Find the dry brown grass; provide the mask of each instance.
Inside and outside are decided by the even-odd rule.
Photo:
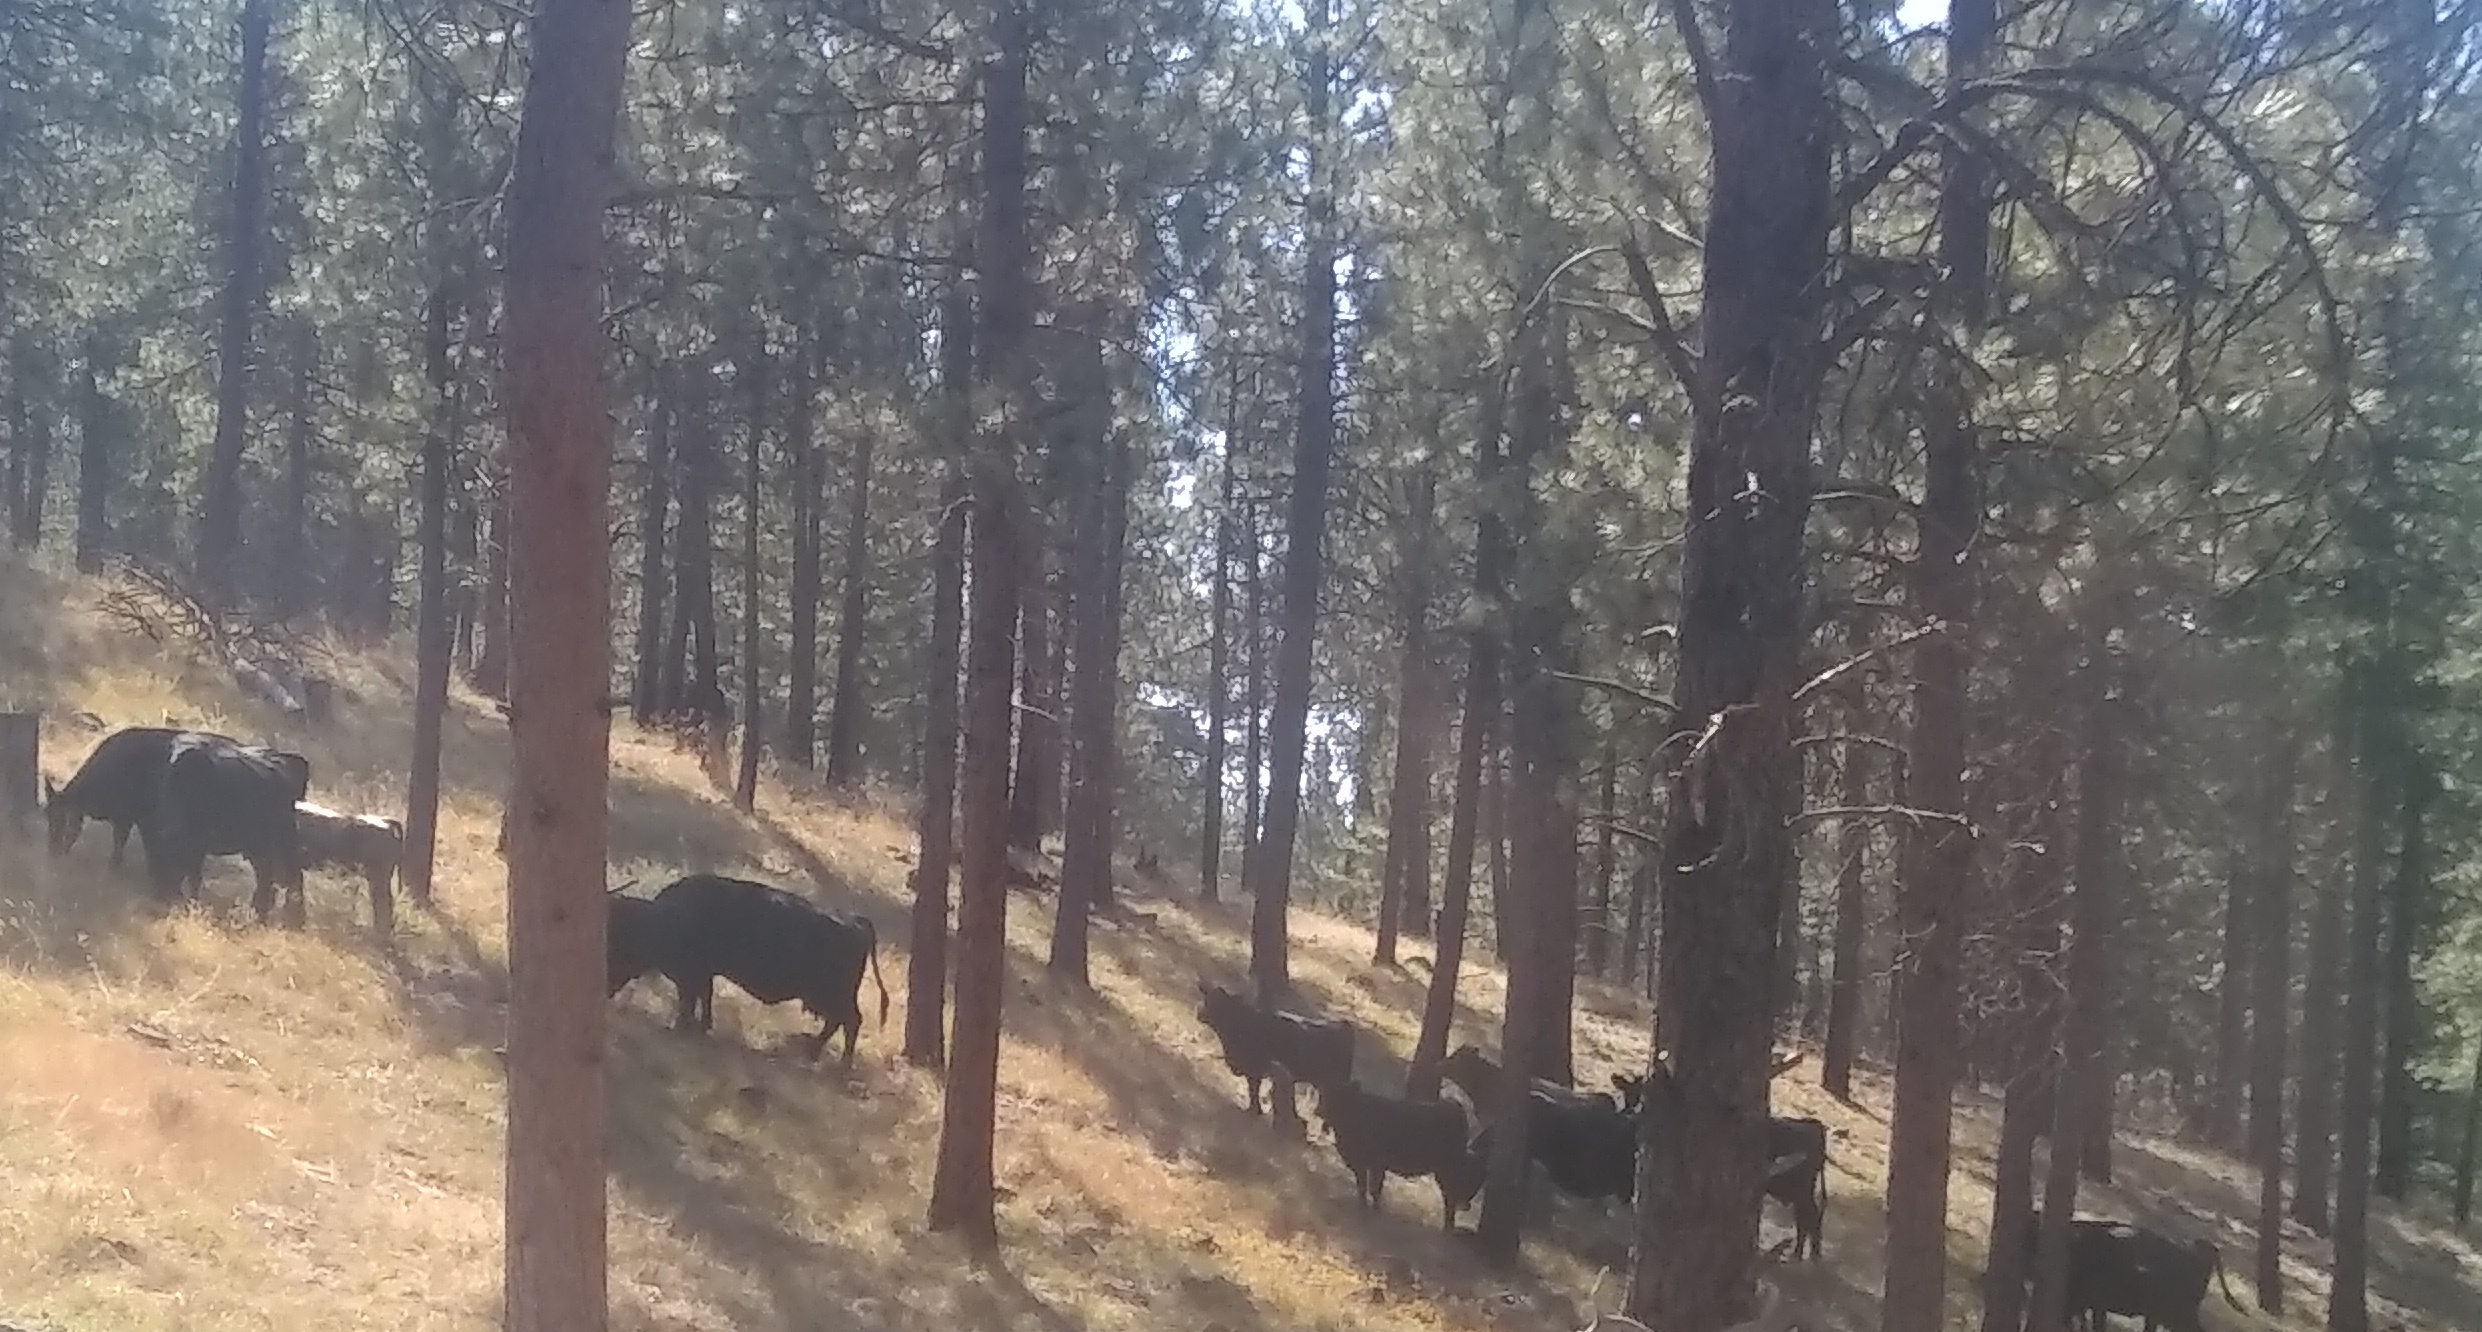
[[[999,1134],[1006,1264],[979,1268],[921,1224],[940,1105],[936,1080],[895,1058],[903,1004],[900,894],[913,840],[886,806],[843,809],[772,782],[755,818],[733,813],[688,756],[622,729],[616,737],[612,874],[653,880],[689,867],[748,870],[872,912],[896,1008],[848,1078],[777,1049],[805,1024],[723,988],[714,1040],[674,1035],[660,981],[636,989],[614,1014],[612,1201],[614,1323],[621,1328],[1277,1329],[1566,1327],[1598,1267],[1625,1263],[1625,1227],[1587,1207],[1549,1205],[1520,1277],[1492,1277],[1439,1233],[1428,1187],[1399,1181],[1382,1216],[1360,1214],[1328,1147],[1285,1143],[1249,1117],[1192,1013],[1197,976],[1237,976],[1245,944],[1242,912],[1139,897],[1130,916],[1098,928],[1094,994],[1063,991],[1041,973],[1048,901],[1019,898]],[[461,699],[450,739],[438,911],[404,913],[393,945],[374,944],[359,897],[343,879],[314,878],[311,928],[291,934],[243,922],[244,870],[219,867],[209,885],[224,912],[156,917],[106,871],[94,830],[66,862],[13,846],[0,854],[0,1176],[0,1316],[48,1318],[69,1329],[487,1328],[497,1322],[504,941],[495,833],[504,739],[490,711]],[[393,664],[362,661],[334,731],[293,733],[194,662],[104,633],[63,587],[47,587],[49,688],[54,719],[85,709],[117,725],[167,718],[282,738],[312,755],[322,798],[379,809],[401,801],[405,679]],[[1877,1197],[1884,1173],[1883,1087],[1846,1108],[1816,1093],[1807,1065],[1778,1082],[1780,1100],[1837,1131],[1826,1266],[1786,1274],[1795,1292],[1866,1328],[1879,1260]],[[1369,1079],[1410,1048],[1423,973],[1373,970],[1362,928],[1307,915],[1296,921],[1296,967],[1306,987],[1380,1036]],[[2474,1254],[2435,1233],[2393,1225],[2379,1280],[2409,1327],[2482,1327]],[[2243,1180],[2230,1163],[2147,1142],[2131,1146],[2123,1209],[2189,1212],[2240,1257]],[[1987,1199],[1989,1106],[1964,1113],[1955,1215],[1955,1321],[1970,1318]],[[1629,995],[1589,988],[1578,1040],[1593,1081],[1644,1058],[1644,1012]],[[1489,1041],[1501,980],[1487,969],[1468,987],[1463,1036]],[[65,724],[47,733],[47,769],[65,776],[94,738]],[[2297,1278],[2318,1280],[2319,1248],[2299,1239]]]

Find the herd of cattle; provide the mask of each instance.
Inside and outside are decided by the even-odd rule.
[[[1202,981],[1197,1016],[1216,1036],[1224,1062],[1246,1084],[1251,1114],[1263,1113],[1261,1088],[1271,1082],[1288,1102],[1293,1081],[1308,1085],[1364,1206],[1377,1209],[1387,1177],[1430,1178],[1438,1189],[1443,1227],[1450,1231],[1482,1189],[1495,1126],[1486,1120],[1473,1132],[1465,1106],[1446,1098],[1409,1098],[1372,1090],[1354,1080],[1355,1027],[1346,1020],[1258,1006],[1233,990]],[[2147,1331],[2202,1332],[2200,1310],[2210,1275],[2236,1310],[2242,1307],[2225,1282],[2219,1251],[2208,1239],[2185,1244],[2128,1222],[2075,1219],[2069,1243],[2065,1307],[2102,1332],[2112,1314],[2142,1317]],[[1526,1155],[1557,1190],[1586,1201],[1634,1201],[1637,1155],[1647,1109],[1648,1078],[1613,1074],[1614,1092],[1584,1091],[1539,1078],[1530,1079],[1526,1119]],[[1787,1206],[1795,1228],[1789,1246],[1795,1259],[1822,1257],[1828,1158],[1828,1127],[1816,1118],[1771,1117],[1767,1126],[1765,1195]],[[1461,1045],[1442,1062],[1441,1074],[1480,1115],[1497,1106],[1503,1070],[1472,1045]],[[2033,1226],[2028,1222],[2026,1271],[2032,1272]]]
[[[282,887],[288,923],[303,921],[303,870],[326,865],[366,876],[376,929],[387,933],[404,830],[395,819],[343,813],[307,800],[311,768],[304,756],[203,731],[141,726],[108,734],[66,785],[44,784],[51,851],[68,853],[88,819],[110,824],[115,869],[133,829],[141,835],[152,886],[165,899],[196,895],[208,855],[242,856],[256,873],[255,912],[265,922]],[[751,880],[698,872],[643,898],[614,889],[609,896],[607,994],[615,995],[641,975],[662,974],[674,984],[678,1027],[711,1030],[714,981],[724,977],[766,1005],[795,1000],[825,1024],[808,1046],[814,1061],[840,1031],[849,1068],[862,1027],[860,985],[866,968],[879,993],[879,1023],[886,1023],[890,997],[878,969],[873,922]],[[1262,1113],[1261,1087],[1271,1082],[1289,1105],[1293,1081],[1308,1084],[1363,1205],[1376,1210],[1389,1175],[1434,1180],[1446,1230],[1481,1192],[1494,1126],[1450,1098],[1415,1099],[1378,1092],[1354,1081],[1357,1030],[1346,1020],[1258,1006],[1235,991],[1201,981],[1198,1016],[1217,1038],[1226,1067],[1245,1080],[1251,1114]],[[2126,1222],[2076,1219],[2069,1248],[2067,1307],[2101,1332],[2110,1313],[2143,1317],[2147,1331],[2196,1332],[2210,1274],[2236,1309],[2216,1247],[2204,1239],[2188,1245]],[[1647,1079],[1614,1075],[1612,1092],[1583,1091],[1535,1077],[1529,1088],[1525,1153],[1558,1190],[1587,1201],[1633,1201]],[[1766,1195],[1790,1209],[1794,1258],[1822,1256],[1829,1132],[1817,1118],[1774,1118],[1768,1122]],[[1467,1044],[1445,1059],[1440,1072],[1478,1112],[1497,1106],[1503,1070]]]

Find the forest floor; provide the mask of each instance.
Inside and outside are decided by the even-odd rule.
[[[900,1061],[909,831],[888,809],[843,807],[771,776],[755,816],[738,815],[694,759],[620,725],[614,733],[612,872],[650,885],[686,868],[748,871],[874,915],[895,1008],[846,1076],[782,1048],[806,1024],[722,987],[712,1040],[671,1033],[667,985],[642,982],[615,1007],[611,1089],[612,1320],[616,1329],[1123,1329],[1574,1328],[1600,1267],[1610,1308],[1627,1258],[1625,1220],[1583,1206],[1545,1205],[1519,1275],[1493,1276],[1439,1231],[1428,1183],[1399,1180],[1381,1216],[1361,1212],[1329,1145],[1287,1142],[1252,1118],[1194,1013],[1197,980],[1241,975],[1247,905],[1200,906],[1175,894],[1132,892],[1127,913],[1097,928],[1091,996],[1056,987],[1043,973],[1049,900],[1014,893],[998,1148],[1004,1261],[980,1266],[922,1224],[940,1111],[938,1080]],[[131,879],[108,874],[100,826],[64,861],[0,836],[0,1254],[0,1322],[65,1329],[490,1329],[498,1316],[506,956],[495,814],[506,768],[504,730],[490,707],[461,694],[449,723],[437,909],[401,911],[393,944],[375,943],[357,884],[314,873],[309,929],[294,933],[245,924],[246,866],[210,871],[211,912],[150,913]],[[111,726],[172,721],[279,740],[312,756],[315,797],[332,804],[395,812],[410,744],[407,661],[346,660],[339,720],[320,731],[291,727],[188,656],[109,630],[90,609],[94,589],[19,568],[0,570],[0,630],[18,706],[46,707],[45,770],[64,779],[97,737],[69,720],[83,710]],[[1853,1107],[1819,1094],[1812,1060],[1777,1081],[1778,1106],[1827,1120],[1834,1134],[1826,1263],[1783,1265],[1779,1280],[1846,1329],[1875,1328],[1887,1088],[1866,1074]],[[2219,1241],[2245,1299],[2252,1183],[2229,1159],[2136,1137],[2120,1153],[2122,1185],[2084,1210],[2156,1219]],[[1412,1043],[1426,972],[1375,970],[1362,927],[1297,912],[1294,968],[1309,994],[1377,1034],[1363,1077],[1384,1084]],[[2377,1223],[2378,1327],[2482,1328],[2482,1255],[2433,1225],[2389,1214]],[[1951,1226],[1950,1325],[1971,1326],[1988,1194],[1993,1107],[1975,1098],[1961,1111]],[[1643,1061],[1647,1014],[1633,995],[1587,986],[1577,1045],[1584,1082]],[[2324,1301],[2324,1245],[2290,1237],[2291,1326],[2315,1327]],[[1467,984],[1457,1037],[1494,1045],[1501,977],[1485,965]],[[2211,1326],[2276,1326],[2209,1299]]]

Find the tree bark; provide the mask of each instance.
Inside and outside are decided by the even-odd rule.
[[[1822,1087],[1838,1100],[1850,1104],[1852,1070],[1859,1042],[1865,964],[1863,950],[1869,912],[1867,868],[1873,830],[1865,816],[1849,815],[1839,818],[1837,849],[1839,863],[1832,954],[1833,973],[1822,1059]],[[1872,751],[1864,729],[1869,723],[1866,682],[1857,670],[1843,696],[1842,720],[1848,734],[1840,747],[1839,804],[1850,811],[1865,808],[1870,804],[1870,759]],[[1863,648],[1863,633],[1855,628],[1847,639],[1848,652]]]
[[[1220,899],[1230,694],[1231,566],[1236,527],[1240,375],[1237,356],[1226,378],[1226,417],[1219,463],[1220,496],[1217,509],[1210,597],[1208,716],[1201,792],[1200,897],[1210,904]]]
[[[1259,859],[1252,869],[1251,973],[1264,1000],[1289,993],[1289,906],[1313,678],[1328,488],[1335,444],[1336,300],[1337,223],[1330,150],[1333,52],[1331,0],[1309,0],[1305,7],[1305,106],[1309,132],[1304,146],[1307,190],[1303,224],[1305,259],[1298,367],[1298,413],[1284,555],[1272,706],[1268,726],[1269,784]]]
[[[2254,989],[2248,1135],[2250,1156],[2260,1171],[2255,1274],[2259,1306],[2271,1315],[2282,1313],[2283,1167],[2283,1101],[2286,1043],[2286,1012],[2291,980],[2291,895],[2295,849],[2295,784],[2301,748],[2298,730],[2279,712],[2269,723],[2270,758],[2262,776],[2254,870],[2256,893],[2250,922],[2256,934],[2251,978]]]
[[[2126,767],[2121,668],[2108,634],[2121,608],[2118,586],[2109,582],[2091,593],[2078,690],[2085,709],[2085,741],[2080,763],[2073,852],[2072,937],[2066,960],[2068,979],[2062,1042],[2065,1057],[2054,1092],[2034,1283],[2028,1311],[2028,1332],[2065,1332],[2069,1236],[2078,1187],[2081,1143],[2088,1119],[2103,1108],[2101,1052],[2110,1015],[2103,992],[2110,982],[2111,923],[2118,908],[2113,877],[2118,871]],[[2113,580],[2116,571],[2106,568],[2097,578]]]
[[[1429,624],[1431,541],[1436,475],[1425,465],[1414,479],[1411,509],[1399,576],[1400,612],[1406,635],[1400,651],[1398,721],[1374,958],[1377,965],[1395,966],[1399,933],[1409,927],[1416,936],[1427,934],[1427,921],[1407,918],[1414,898],[1427,899],[1428,858],[1414,859],[1420,828],[1429,818],[1431,704]],[[1419,895],[1412,886],[1416,878],[1426,882]]]
[[[12,390],[20,408],[15,446],[22,474],[15,492],[14,542],[21,551],[39,549],[50,486],[49,479],[53,440],[54,409],[52,384],[53,368],[50,353],[27,336],[19,338],[16,375]]]
[[[1245,892],[1255,892],[1264,796],[1265,750],[1266,625],[1265,616],[1265,550],[1258,506],[1254,499],[1244,504],[1244,525],[1248,540],[1248,585],[1245,646],[1246,710],[1244,733],[1244,798],[1240,833],[1242,886]]]
[[[1109,901],[1118,650],[1113,621],[1113,586],[1119,575],[1117,543],[1126,538],[1128,447],[1110,429],[1110,398],[1099,340],[1076,348],[1071,379],[1078,413],[1094,428],[1080,431],[1074,445],[1098,462],[1076,468],[1074,492],[1092,497],[1080,505],[1074,544],[1074,665],[1070,683],[1070,780],[1065,819],[1062,870],[1048,966],[1079,988],[1089,986],[1089,929],[1092,910]]]
[[[2354,712],[2356,818],[2350,914],[2343,998],[2338,1118],[2339,1138],[2331,1283],[2325,1323],[2328,1332],[2367,1332],[2368,1206],[2371,1188],[2372,1131],[2381,1033],[2379,1019],[2384,913],[2381,885],[2387,848],[2388,797],[2393,794],[2393,763],[2400,751],[2385,732],[2366,668],[2354,668],[2366,678],[2348,696]]]
[[[2254,927],[2250,919],[2250,876],[2245,858],[2236,848],[2226,867],[2220,973],[2218,981],[2215,1062],[2208,1111],[2208,1136],[2211,1144],[2236,1153],[2242,1147],[2241,1110],[2248,1067],[2247,1046],[2250,1015],[2250,942]]]
[[[741,639],[738,668],[742,704],[739,761],[733,797],[736,808],[747,814],[754,809],[764,742],[762,722],[764,694],[760,605],[763,593],[759,560],[765,407],[767,402],[766,363],[758,332],[752,331],[743,364],[744,383],[749,395],[742,491],[742,572]]]
[[[1507,810],[1510,743],[1495,741],[1486,759],[1482,814],[1492,890],[1493,942],[1495,952],[1504,959],[1513,956],[1520,927],[1513,920],[1515,897],[1511,885]],[[1504,711],[1494,728],[1495,736],[1513,736],[1513,720]]]
[[[286,619],[305,612],[314,604],[317,578],[310,547],[315,431],[312,394],[318,361],[317,332],[307,319],[298,319],[292,325],[289,351],[291,360],[283,497],[275,533],[277,548],[273,570],[277,613]]]
[[[110,345],[102,332],[90,329],[84,338],[79,375],[79,410],[80,446],[75,559],[80,572],[98,572],[110,540],[110,502],[114,486],[110,404],[100,385]]]
[[[1440,912],[1435,933],[1436,952],[1417,1041],[1408,1066],[1406,1096],[1417,1099],[1435,1098],[1456,1012],[1456,992],[1468,935],[1476,844],[1482,825],[1481,808],[1484,764],[1497,745],[1495,720],[1502,714],[1499,628],[1486,619],[1467,629],[1465,689]],[[1477,507],[1474,567],[1476,601],[1494,606],[1501,597],[1509,553],[1505,522],[1492,504]],[[1475,467],[1486,494],[1500,475],[1505,402],[1496,376],[1483,397]]]
[[[608,727],[610,441],[603,386],[603,222],[629,35],[630,8],[617,0],[543,0],[536,10],[532,48],[563,57],[530,61],[509,197],[505,337],[511,410],[512,560],[512,682],[513,818],[509,831],[509,910],[508,1121],[504,1325],[508,1332],[600,1332],[606,1321],[605,1089],[604,1084],[606,806]]]
[[[949,457],[937,514],[923,748],[923,779],[917,819],[917,856],[914,871],[905,1048],[906,1059],[920,1066],[937,1067],[945,1060],[945,1007],[950,875],[956,857],[953,831],[957,774],[959,641],[962,629],[967,500],[965,467],[972,447],[973,295],[960,278],[945,295],[941,327],[943,427]]]
[[[1054,527],[1041,509],[1029,508],[1023,533],[1034,568],[1029,570],[1021,589],[1018,628],[1019,652],[1016,663],[1020,709],[1012,791],[1011,846],[1035,850],[1057,821],[1050,810],[1057,803],[1062,757],[1059,678],[1053,671],[1052,619],[1063,589],[1047,568],[1058,555]]]
[[[2337,1077],[2337,1043],[2344,951],[2345,897],[2335,880],[2342,863],[2334,848],[2349,841],[2351,763],[2349,747],[2341,737],[2329,754],[2327,788],[2329,849],[2310,888],[2314,897],[2303,994],[2294,1147],[2295,1182],[2290,1217],[2322,1236],[2329,1233]]]
[[[2435,789],[2430,771],[2417,760],[2408,773],[2402,839],[2387,910],[2387,943],[2381,1005],[2385,1031],[2384,1063],[2377,1120],[2374,1189],[2379,1195],[2401,1204],[2406,1198],[2412,1178],[2414,1071],[2420,1056],[2422,1014],[2412,966],[2431,879],[2427,816]]]
[[[431,288],[425,310],[424,363],[429,397],[421,466],[416,686],[402,875],[408,896],[418,905],[429,906],[432,896],[445,715],[448,705],[454,627],[450,616],[448,548],[452,475],[461,446],[463,400],[454,369],[456,325],[462,303],[457,292],[456,238],[446,210],[434,210],[429,226]],[[426,78],[423,98],[425,177],[443,194],[455,167],[456,121],[448,91]]]
[[[512,540],[506,471],[504,462],[494,476],[486,477],[488,526],[484,552],[485,565],[482,598],[482,647],[474,665],[473,683],[484,696],[505,701],[508,687],[509,639],[509,556]]]
[[[1772,1050],[1769,1003],[1782,876],[1796,791],[1791,729],[1802,648],[1803,535],[1810,503],[1810,435],[1823,368],[1820,289],[1828,258],[1831,119],[1825,63],[1837,39],[1836,8],[1825,0],[1728,0],[1711,123],[1713,174],[1703,264],[1700,332],[1675,687],[1677,742],[1691,746],[1671,780],[1661,882],[1663,916],[1657,1049],[1669,1049],[1665,1076],[1653,1081],[1640,1132],[1636,1249],[1626,1312],[1666,1332],[1710,1332],[1748,1316],[1752,1296]]]
[[[993,1150],[1002,1001],[1007,981],[1005,876],[1008,852],[1011,703],[1020,562],[1018,457],[1020,432],[1031,429],[1032,379],[1024,344],[1034,316],[1027,213],[1029,23],[1014,0],[1007,0],[992,13],[994,57],[983,64],[982,232],[976,247],[983,285],[981,356],[1001,417],[981,435],[970,480],[973,495],[974,565],[960,810],[964,823],[961,895],[955,942],[955,1021],[928,1224],[957,1234],[973,1249],[997,1248]]]
[[[671,501],[672,447],[672,416],[665,369],[653,370],[653,387],[639,519],[639,594],[633,710],[641,726],[670,703],[665,695],[666,565],[666,526]]]
[[[2455,1227],[2460,1233],[2469,1225],[2472,1213],[2478,1158],[2482,1158],[2482,1039],[2477,1039],[2473,1073],[2468,1090],[2461,1142],[2456,1163],[2452,1202]]]
[[[1960,1011],[1963,950],[1975,849],[1964,794],[1976,537],[1981,511],[1981,464],[1973,388],[1967,369],[1941,357],[1930,375],[1932,405],[1924,420],[1924,485],[1920,519],[1920,551],[1909,573],[1923,617],[1939,628],[1915,651],[1912,728],[1907,751],[1908,805],[1931,815],[1905,822],[1896,922],[1905,950],[1898,962],[1896,1063],[1890,1129],[1881,1332],[1933,1332],[1942,1324],[1947,1274],[1947,1217],[1956,1084],[1964,1068]],[[1937,216],[1944,313],[1968,331],[1984,324],[1988,299],[1992,200],[1990,168],[1981,153],[1954,145],[1942,153],[1943,179]],[[1997,33],[1997,0],[1950,0],[1946,65],[1951,90],[1964,88],[1982,72]]]
[[[1585,937],[1585,958],[1589,972],[1599,978],[1606,974],[1611,960],[1613,886],[1617,863],[1616,831],[1619,761],[1616,734],[1607,732],[1601,758],[1601,787],[1599,799],[1593,891]]]
[[[863,651],[868,631],[867,612],[870,567],[869,506],[875,432],[865,426],[855,431],[843,553],[844,581],[839,615],[837,653],[828,734],[826,780],[832,788],[853,790],[862,780],[861,731],[867,715],[862,676]]]
[[[791,473],[792,525],[790,587],[790,632],[785,729],[780,751],[796,767],[810,769],[816,763],[819,605],[823,590],[821,508],[824,467],[815,439],[813,415],[820,341],[814,329],[804,328],[794,363],[794,379],[787,443]],[[953,331],[943,324],[942,337],[954,337]]]
[[[248,442],[247,424],[254,321],[264,294],[267,233],[269,82],[268,61],[272,0],[241,0],[235,162],[229,195],[226,274],[220,298],[215,430],[205,473],[192,570],[204,592],[221,600],[238,592],[234,579],[241,547],[241,469]]]

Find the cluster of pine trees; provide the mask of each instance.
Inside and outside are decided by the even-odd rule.
[[[595,1018],[526,1027],[600,963],[560,894],[600,890],[602,699],[732,725],[745,806],[764,777],[922,792],[910,1055],[950,1069],[935,1218],[992,1239],[990,1132],[1009,850],[1060,839],[1058,970],[1077,978],[1117,845],[1194,858],[1203,893],[1252,896],[1254,979],[1281,996],[1292,901],[1373,918],[1381,964],[1430,939],[1435,977],[1414,1082],[1433,1085],[1469,936],[1509,965],[1507,1060],[1564,1078],[1580,976],[1648,985],[1667,1069],[1630,1308],[1661,1327],[1718,1328],[1749,1286],[1770,1042],[1806,1030],[1831,1089],[1883,1057],[1896,1083],[1885,1327],[1927,1332],[1941,1311],[1952,1096],[1969,1081],[2006,1089],[1988,1329],[2057,1326],[2059,1229],[2026,1309],[2014,1227],[2109,1168],[2113,1124],[2147,1122],[2246,1153],[2266,1179],[2264,1214],[2334,1231],[2333,1328],[2362,1332],[2370,1198],[2438,1190],[2469,1212],[2482,1096],[2482,912],[2474,909],[2479,369],[2474,11],[2429,0],[1953,0],[1946,10],[1872,0],[1310,0],[1305,6],[793,4],[573,0],[8,0],[0,5],[0,519],[15,545],[183,569],[205,597],[364,635],[417,630],[424,723],[409,824],[427,885],[440,709],[454,672],[509,700],[518,738],[510,836],[519,976],[511,1151],[600,1196],[600,1168],[548,1113],[592,1072]],[[512,1307],[536,1260],[584,1290],[586,1222],[513,1186]],[[1496,1162],[1481,1231],[1497,1253],[1518,1244],[1515,1157]]]

